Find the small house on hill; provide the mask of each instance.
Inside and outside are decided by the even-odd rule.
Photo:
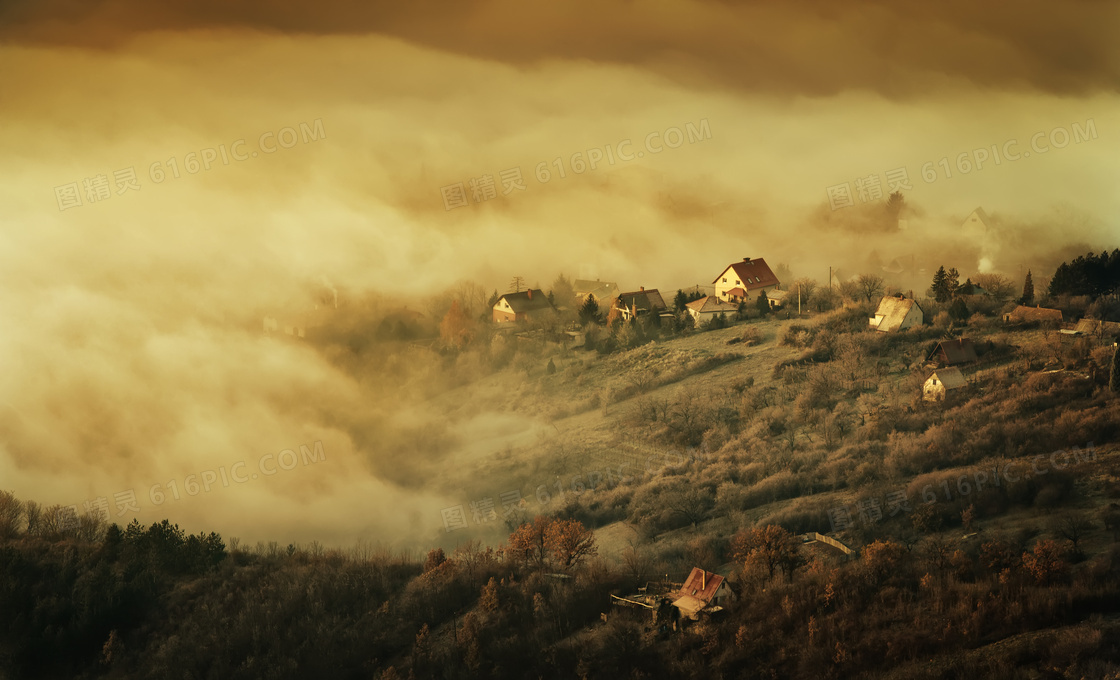
[[[735,597],[724,577],[697,567],[694,567],[681,588],[670,596],[681,615],[696,620],[701,613],[710,614],[724,609],[727,603]]]
[[[930,375],[923,385],[922,399],[926,401],[943,401],[951,392],[967,387],[967,380],[958,368],[951,367],[938,370]]]
[[[1075,333],[1083,335],[1089,335],[1100,338],[1109,337],[1115,337],[1120,335],[1120,323],[1099,320],[1087,318],[1082,318],[1075,327]]]
[[[593,281],[576,279],[573,283],[573,290],[577,299],[581,302],[585,302],[589,295],[593,295],[597,301],[601,301],[608,300],[618,295],[618,287],[616,283],[612,282],[604,282],[597,280]]]
[[[623,319],[645,316],[652,316],[671,315],[662,297],[657,289],[646,290],[643,286],[639,291],[622,293],[613,300],[613,307],[618,309]]]
[[[780,287],[780,283],[763,258],[752,259],[745,256],[742,261],[729,264],[722,273],[713,280],[715,296],[727,301],[736,303],[743,300],[753,300],[758,297],[760,292],[768,292]]]
[[[882,298],[875,313],[875,316],[869,319],[869,324],[872,329],[883,332],[890,332],[904,330],[921,325],[924,321],[924,314],[921,308],[913,299],[898,297],[887,296]]]
[[[723,301],[714,296],[706,296],[697,300],[687,303],[686,308],[690,314],[698,324],[714,317],[721,313],[729,316],[736,313],[738,306],[728,302]]]
[[[1056,309],[1042,308],[1038,306],[1032,308],[1024,305],[1019,305],[1012,311],[1004,315],[1004,321],[1013,322],[1055,322],[1059,323],[1063,321],[1063,316],[1061,311]]]
[[[934,361],[943,366],[949,366],[967,363],[976,362],[978,358],[975,348],[971,340],[967,338],[940,341],[927,358],[927,361]]]
[[[540,289],[530,289],[525,291],[504,294],[498,299],[493,308],[493,320],[500,323],[530,320],[555,311],[545,294]]]

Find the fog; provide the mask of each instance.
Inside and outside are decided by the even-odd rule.
[[[1105,29],[1116,25],[1116,8],[1095,2],[1065,6],[1062,14],[906,4],[827,5],[807,2],[781,9],[755,3],[652,3],[641,16],[579,3],[533,13],[509,2],[384,9],[331,1],[311,9],[255,3],[234,11],[214,2],[140,9],[127,2],[11,4],[0,8],[0,305],[5,317],[0,346],[7,362],[0,388],[0,485],[23,498],[68,505],[134,488],[141,511],[113,519],[171,520],[248,540],[421,542],[442,532],[439,509],[465,501],[454,485],[484,453],[533,436],[542,423],[487,410],[449,417],[424,396],[425,365],[409,365],[407,385],[376,379],[376,366],[351,370],[313,345],[262,332],[266,314],[362,314],[355,301],[374,293],[388,306],[423,310],[424,299],[466,279],[503,291],[513,275],[547,286],[559,272],[666,289],[709,282],[727,263],[751,255],[825,282],[829,265],[848,275],[868,270],[872,249],[884,262],[916,252],[919,267],[956,266],[965,277],[986,266],[1017,279],[1028,266],[1047,275],[1066,256],[1117,245],[1118,61]],[[325,460],[153,505],[149,488],[243,461],[255,473],[260,457],[322,442]],[[882,199],[832,210],[827,188],[899,168],[908,170],[906,228],[881,218]],[[957,157],[1011,141],[1020,158],[960,172]],[[570,156],[593,148],[618,150],[625,139],[633,156],[576,173]],[[991,215],[993,230],[983,242],[959,226],[980,205]],[[470,200],[469,179],[492,175],[496,196]],[[448,210],[440,189],[462,182],[469,204]],[[110,197],[91,202],[82,181],[104,174]],[[61,209],[56,188],[77,182],[82,204]],[[500,172],[520,167],[525,188],[503,193]],[[119,192],[113,172],[134,167],[139,189]],[[209,168],[190,173],[187,154],[214,149]],[[318,292],[344,290],[339,308]],[[439,443],[416,445],[417,431]],[[1047,151],[1030,146],[1039,131]]]

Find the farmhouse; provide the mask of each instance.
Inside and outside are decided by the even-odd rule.
[[[1038,306],[1032,308],[1027,306],[1019,305],[1012,311],[1004,315],[1004,321],[1013,322],[1055,322],[1059,323],[1063,321],[1063,316],[1061,311],[1056,309],[1042,308]]]
[[[943,401],[949,393],[967,386],[967,381],[959,369],[954,367],[940,369],[929,376],[923,385],[922,399],[926,401]]]
[[[612,301],[612,306],[618,310],[624,320],[642,316],[655,316],[670,315],[662,297],[657,289],[646,290],[643,286],[639,291],[622,293]]]
[[[500,297],[493,307],[493,321],[501,323],[505,322],[526,321],[555,311],[545,294],[540,289],[531,289],[515,293],[508,293]]]
[[[737,305],[727,302],[725,302],[714,296],[706,296],[686,304],[686,309],[698,324],[702,322],[710,319],[721,313],[729,316],[737,312]]]
[[[593,295],[597,301],[608,300],[618,295],[618,287],[616,283],[612,282],[604,282],[597,280],[593,281],[576,279],[573,283],[573,288],[575,295],[579,302],[585,302],[589,295]]]
[[[898,331],[921,325],[925,319],[922,309],[913,299],[887,296],[882,298],[876,311],[875,316],[869,319],[869,326],[877,331],[888,332]]]
[[[701,613],[708,614],[723,610],[728,602],[735,597],[724,577],[697,567],[694,567],[681,588],[670,595],[673,605],[680,611],[681,615],[696,620]]]
[[[943,366],[948,366],[974,362],[979,360],[971,339],[963,338],[955,340],[946,340],[939,342],[927,358],[927,361],[934,361]]]
[[[729,302],[736,302],[749,299],[754,300],[761,291],[769,292],[780,287],[780,283],[763,258],[753,259],[745,256],[742,261],[729,264],[713,282],[715,291],[715,296]]]

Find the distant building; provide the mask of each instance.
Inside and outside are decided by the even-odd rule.
[[[576,279],[573,283],[573,289],[576,296],[580,302],[585,302],[589,295],[594,295],[597,301],[610,300],[618,295],[618,287],[616,283],[612,282],[604,282],[597,280],[593,281]]]
[[[943,401],[951,392],[967,387],[967,381],[959,369],[955,367],[950,367],[938,370],[930,375],[923,385],[922,398],[926,401]]]
[[[499,298],[493,307],[493,320],[498,323],[526,321],[546,315],[555,311],[546,294],[539,289],[531,289],[515,293],[506,293]]]
[[[780,283],[763,258],[753,259],[745,257],[741,262],[736,262],[729,265],[723,271],[713,282],[716,296],[725,301],[734,302],[756,299],[761,291],[769,292],[780,287]]]
[[[1100,338],[1120,336],[1120,323],[1099,320],[1086,318],[1080,320],[1075,328],[1076,333],[1084,335],[1089,335]]]
[[[619,311],[623,319],[629,319],[637,317],[654,315],[656,316],[671,315],[662,297],[657,289],[646,290],[643,286],[638,291],[628,292],[619,294],[612,302],[612,306]]]
[[[913,299],[887,296],[882,298],[875,313],[875,316],[869,319],[869,324],[872,329],[883,332],[891,332],[904,330],[921,325],[924,321],[924,314],[921,308]]]
[[[687,303],[686,308],[688,312],[698,324],[714,317],[721,313],[729,316],[736,313],[738,308],[736,304],[725,302],[714,296],[706,296],[697,300]]]
[[[701,613],[708,614],[724,609],[735,596],[724,577],[697,567],[694,567],[681,588],[670,596],[673,605],[686,617],[696,620]]]
[[[1003,316],[1004,321],[1013,322],[1055,322],[1060,323],[1064,320],[1061,310],[1046,308],[1042,308],[1038,306],[1034,307],[1019,305],[1012,311]]]
[[[789,295],[790,291],[774,289],[766,292],[767,299],[771,309],[774,309],[785,305]]]
[[[948,366],[966,363],[976,362],[978,357],[971,339],[963,338],[956,340],[947,340],[939,342],[927,358],[927,361],[934,361],[943,366]]]

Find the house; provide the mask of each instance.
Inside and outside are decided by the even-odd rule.
[[[585,302],[589,295],[593,295],[597,301],[609,300],[618,295],[618,287],[616,283],[612,282],[604,282],[597,280],[594,281],[577,279],[573,281],[573,289],[576,297],[580,303]]]
[[[529,320],[556,311],[544,292],[539,289],[529,289],[529,290],[512,293],[507,293],[499,298],[493,307],[493,321],[500,323]]]
[[[784,306],[789,295],[789,291],[774,289],[766,293],[769,304],[771,309]]]
[[[943,366],[948,366],[974,362],[979,360],[971,339],[963,338],[955,340],[946,340],[939,342],[927,358],[927,361],[934,361]]]
[[[714,296],[706,296],[697,300],[687,303],[686,308],[688,312],[695,320],[697,324],[709,320],[721,313],[729,316],[737,312],[738,306],[735,304],[723,301]]]
[[[1056,309],[1042,308],[1038,306],[1032,307],[1022,305],[1018,305],[1015,309],[1003,316],[1004,321],[1013,322],[1054,322],[1059,323],[1063,321],[1063,316],[1061,311]]]
[[[922,392],[922,398],[926,401],[943,401],[950,392],[967,386],[967,381],[959,369],[954,367],[940,369],[929,376],[923,385]]]
[[[1109,337],[1115,337],[1120,334],[1120,323],[1096,320],[1096,319],[1084,318],[1080,320],[1075,328],[1075,333],[1083,335],[1089,335],[1100,338]]]
[[[921,325],[924,321],[924,314],[921,308],[913,299],[898,297],[887,296],[882,298],[875,313],[875,316],[869,319],[869,324],[872,329],[883,332],[890,332],[904,330]]]
[[[629,319],[642,316],[671,316],[662,297],[657,289],[646,290],[643,286],[638,291],[628,292],[619,294],[612,302],[613,308],[618,309],[623,319]]]
[[[715,296],[729,302],[736,302],[748,299],[752,301],[757,298],[760,292],[769,292],[780,287],[780,283],[763,258],[753,259],[745,256],[742,261],[729,264],[713,282],[715,291]]]
[[[682,615],[694,620],[698,618],[701,613],[708,614],[723,610],[735,596],[724,577],[697,567],[694,567],[681,588],[670,595],[673,604]]]

